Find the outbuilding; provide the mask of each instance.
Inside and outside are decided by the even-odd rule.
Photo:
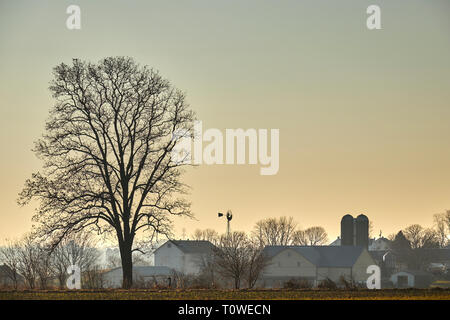
[[[428,288],[432,281],[432,274],[423,271],[411,270],[405,270],[403,271],[397,272],[392,275],[390,279],[393,284],[395,288]]]
[[[376,264],[374,260],[370,255],[367,249],[361,246],[266,246],[263,252],[270,260],[269,264],[264,270],[261,280],[263,287],[282,287],[288,281],[292,279],[304,280],[309,282],[313,285],[317,285],[326,280],[330,280],[339,285],[343,278],[347,281],[364,285],[369,275],[367,273],[367,267]]]

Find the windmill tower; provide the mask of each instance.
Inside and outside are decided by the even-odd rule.
[[[230,234],[230,221],[232,220],[233,214],[232,216],[232,211],[230,210],[228,210],[226,214],[227,224],[227,236],[231,235]],[[219,218],[223,216],[224,216],[224,214],[219,212],[218,215]]]

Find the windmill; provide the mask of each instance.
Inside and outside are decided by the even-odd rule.
[[[230,234],[230,221],[232,220],[233,214],[232,216],[232,211],[230,210],[228,210],[226,214],[227,222],[227,236],[231,235]],[[219,211],[218,216],[219,218],[223,216],[224,216],[224,214],[220,212]]]

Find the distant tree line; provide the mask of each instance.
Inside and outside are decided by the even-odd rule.
[[[22,239],[14,241],[8,241],[5,247],[0,249],[0,260],[6,267],[4,270],[11,286],[15,289],[22,287],[33,289],[46,289],[53,287],[66,288],[66,282],[69,275],[67,271],[68,267],[72,265],[76,265],[81,268],[82,276],[82,282],[83,288],[97,288],[101,287],[101,267],[98,262],[100,253],[94,244],[89,234],[68,237],[59,243],[56,247],[52,247],[39,240],[31,234],[27,234]]]
[[[434,226],[430,228],[425,228],[418,224],[413,224],[403,229],[396,234],[391,234],[388,238],[393,241],[399,236],[403,235],[409,243],[409,247],[412,249],[421,249],[444,248],[450,244],[450,209],[444,213],[435,214],[433,217],[434,222]]]

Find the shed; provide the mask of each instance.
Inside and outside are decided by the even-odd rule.
[[[395,288],[428,288],[432,281],[432,274],[423,271],[413,270],[405,270],[403,271],[397,272],[392,275],[390,279],[393,284]]]

